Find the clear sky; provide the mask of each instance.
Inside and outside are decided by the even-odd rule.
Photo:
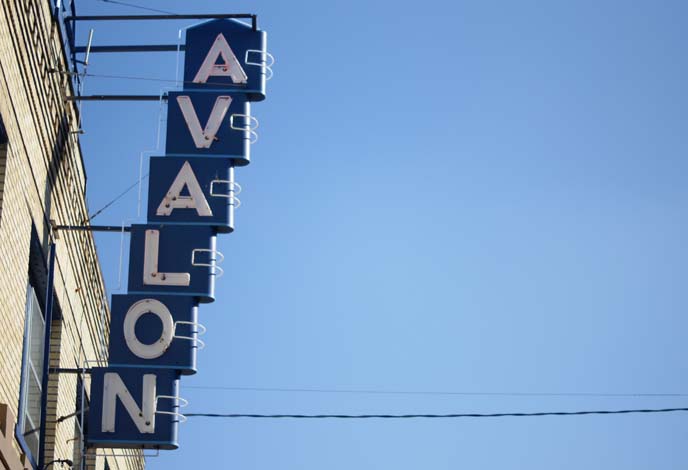
[[[277,63],[266,101],[252,107],[261,124],[250,166],[236,171],[243,188],[235,233],[219,237],[227,274],[218,280],[216,303],[201,306],[200,319],[208,328],[197,376],[182,378],[182,395],[191,401],[188,412],[261,413],[441,413],[685,407],[688,397],[526,396],[330,393],[211,390],[191,387],[238,387],[396,391],[559,393],[688,393],[686,356],[688,159],[688,3],[681,1],[448,1],[150,1],[137,3],[174,12],[257,13]],[[684,469],[688,458],[688,414],[661,415],[381,421],[216,420],[192,417],[180,430],[180,449],[147,461],[149,469],[218,468],[252,470],[436,469]],[[156,149],[158,103],[86,103],[82,111],[90,209],[95,212],[138,178],[140,152]],[[194,21],[80,24],[81,36],[95,26],[94,44],[174,43],[179,29]],[[176,54],[92,54],[91,74],[175,79]],[[84,93],[157,93],[173,83],[87,77]],[[96,238],[110,293],[118,293],[119,235],[103,233]],[[137,216],[137,194],[135,190],[92,221],[112,225]],[[95,0],[77,0],[78,11],[85,14],[140,14],[144,11]]]

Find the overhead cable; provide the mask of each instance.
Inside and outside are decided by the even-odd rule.
[[[570,392],[519,392],[515,391],[501,392],[459,391],[427,391],[419,390],[415,391],[393,390],[358,389],[299,388],[290,388],[282,387],[278,388],[260,387],[205,386],[189,386],[184,388],[213,391],[234,391],[303,393],[353,394],[405,395],[471,396],[520,397],[598,397],[621,398],[625,397],[632,398],[651,398],[672,397],[677,398],[688,397],[688,393],[628,393]]]
[[[571,411],[536,412],[480,413],[427,414],[246,414],[194,413],[185,413],[186,417],[226,418],[226,419],[239,418],[270,419],[436,419],[459,418],[487,418],[522,417],[569,416],[599,415],[641,414],[658,413],[687,412],[688,408],[664,408],[662,409],[635,409],[613,410]]]
[[[116,4],[133,8],[154,12],[160,13],[171,14],[176,14],[176,13],[164,10],[161,10],[143,6],[130,3],[113,0],[101,0],[102,2]]]

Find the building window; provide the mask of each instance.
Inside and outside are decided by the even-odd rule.
[[[18,415],[15,436],[35,469],[39,456],[39,443],[41,435],[44,430],[40,428],[42,411],[41,407],[42,383],[44,368],[50,364],[44,364],[44,354],[46,327],[46,297],[48,276],[46,258],[35,227],[32,227],[29,255],[28,278],[24,325],[25,325]],[[51,341],[59,341],[62,316],[57,299],[53,297],[51,333]],[[45,445],[52,446],[54,437],[55,409],[48,406],[48,425],[45,433],[49,438]],[[50,360],[59,363],[59,345],[51,349]],[[52,380],[49,393],[56,394],[57,381]]]
[[[24,351],[19,416],[18,423],[19,433],[23,439],[27,453],[34,463],[38,460],[40,429],[43,362],[45,326],[45,317],[33,285],[29,284],[27,291],[25,322]]]

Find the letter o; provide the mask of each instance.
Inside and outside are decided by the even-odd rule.
[[[174,335],[174,325],[173,318],[169,310],[164,304],[157,300],[153,299],[144,299],[137,302],[130,307],[125,316],[124,323],[124,332],[126,344],[135,355],[143,359],[154,359],[163,355],[170,345]],[[137,338],[135,329],[137,321],[146,313],[153,313],[162,321],[163,329],[160,338],[151,344],[144,344]]]

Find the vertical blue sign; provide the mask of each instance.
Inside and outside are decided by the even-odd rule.
[[[266,50],[266,33],[237,20],[214,20],[187,29],[183,90],[168,93],[167,139],[164,157],[152,157],[150,162],[147,224],[131,226],[131,235],[127,294],[112,296],[109,354],[109,367],[91,368],[91,397],[87,443],[91,447],[174,449],[178,447],[178,424],[184,417],[180,414],[179,377],[196,373],[199,342],[198,304],[214,301],[215,277],[223,271],[217,265],[223,257],[216,249],[216,234],[233,232],[238,189],[234,179],[235,167],[249,165],[250,147],[256,138],[257,120],[251,116],[250,102],[265,100],[266,82],[271,75],[272,56]]]
[[[200,303],[214,302],[215,275],[221,271],[217,264],[221,260],[217,258],[216,237],[213,227],[201,226],[159,225],[148,225],[132,225],[130,247],[128,292],[134,294],[146,294],[151,293],[197,297]]]
[[[246,94],[250,101],[261,101],[265,99],[266,80],[272,63],[272,56],[267,53],[267,36],[264,31],[254,30],[251,26],[236,20],[214,20],[189,28],[186,33],[184,80],[186,89],[215,89],[240,91]]]
[[[179,378],[175,371],[164,369],[157,369],[121,367],[100,367],[91,369],[91,400],[89,412],[89,429],[87,440],[89,445],[98,447],[177,449],[178,445],[178,425],[180,421],[178,393]]]
[[[251,117],[250,106],[245,94],[233,92],[182,91],[168,93],[168,107],[166,145],[166,156],[207,156],[226,157],[232,159],[237,166],[246,166],[250,161],[250,145],[256,134],[257,121]]]
[[[185,225],[203,225],[216,227],[217,231],[227,233],[233,231],[234,217],[234,209],[237,202],[236,196],[238,187],[234,181],[234,168],[232,159],[196,157],[151,157],[150,162],[150,180],[148,194],[148,222],[155,223]]]
[[[197,305],[192,297],[184,296],[149,296],[126,294],[128,295],[112,295],[111,321],[109,351],[109,362],[110,366],[135,367],[150,367],[163,369],[172,369],[184,375],[196,373],[196,359],[198,347],[201,343],[198,338]]]

